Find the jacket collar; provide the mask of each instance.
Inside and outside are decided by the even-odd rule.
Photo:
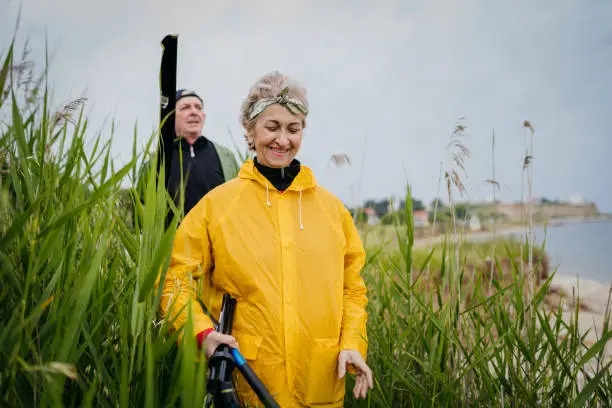
[[[205,147],[206,147],[209,142],[209,141],[205,136],[201,135],[194,141],[193,145],[194,149],[200,150],[201,149]],[[182,147],[183,151],[189,151],[190,146],[186,139],[182,138],[184,137],[179,137],[178,139],[178,143],[180,143]]]
[[[301,164],[300,170],[290,186],[287,189],[287,191],[303,191],[317,187],[317,182],[310,168]],[[243,164],[240,169],[238,176],[239,178],[256,181],[258,183],[263,186],[277,191],[275,187],[258,171],[254,164],[253,159],[248,159]]]

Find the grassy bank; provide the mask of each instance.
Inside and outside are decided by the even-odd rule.
[[[199,363],[194,342],[188,335],[180,348],[156,314],[159,295],[154,288],[154,279],[167,265],[173,234],[163,232],[164,216],[171,202],[152,177],[146,181],[146,204],[142,206],[134,189],[122,190],[121,184],[133,184],[142,154],[134,147],[134,159],[119,169],[112,166],[108,138],[89,138],[86,149],[87,122],[76,109],[61,109],[58,113],[49,108],[43,88],[40,100],[21,103],[19,84],[12,82],[10,52],[0,74],[0,112],[6,115],[0,130],[0,405],[19,407],[73,406],[86,407],[203,407],[205,364]],[[541,305],[549,281],[543,280],[531,291],[530,266],[521,261],[541,251],[518,242],[473,247],[459,239],[451,227],[443,242],[429,250],[413,252],[414,230],[397,222],[392,228],[396,241],[391,245],[370,245],[364,274],[369,288],[369,362],[376,376],[376,386],[366,401],[356,402],[348,392],[346,406],[404,407],[417,406],[493,406],[526,407],[596,406],[612,399],[612,379],[607,361],[593,368],[587,363],[602,357],[603,345],[612,334],[606,328],[599,343],[586,347],[573,319],[553,319],[557,315]],[[405,217],[409,220],[412,213],[408,199]]]
[[[401,252],[382,252],[371,258],[367,273],[371,303],[369,327],[371,351],[370,360],[375,366],[380,388],[376,394],[375,406],[539,406],[554,407],[577,406],[607,406],[612,388],[608,359],[603,354],[604,343],[612,336],[607,326],[595,346],[583,343],[583,334],[577,330],[578,309],[563,320],[559,312],[544,303],[550,280],[542,280],[531,298],[519,262],[513,261],[504,269],[504,261],[516,260],[516,243],[501,247],[497,254],[493,277],[487,273],[486,255],[490,253],[487,245],[460,244],[458,249],[448,240],[434,248],[430,257],[420,250],[411,255],[408,246]],[[480,270],[468,267],[478,260],[482,261]],[[459,250],[459,264],[454,264],[453,253]]]

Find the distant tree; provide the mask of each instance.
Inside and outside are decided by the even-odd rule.
[[[434,211],[435,211],[436,207],[436,202],[438,211],[445,208],[445,206],[441,199],[439,198],[435,198],[430,204],[431,210]]]
[[[413,204],[413,210],[416,211],[421,211],[425,210],[425,206],[422,200],[417,200],[419,199],[412,198]]]
[[[462,204],[456,204],[455,207],[455,217],[459,220],[464,220],[466,217],[469,211],[469,206],[470,205],[461,203]]]
[[[364,208],[374,208],[376,201],[374,200],[369,199],[364,202]]]
[[[385,199],[375,203],[373,207],[378,217],[381,218],[386,214],[389,212],[390,202],[388,199]]]
[[[412,201],[413,211],[421,211],[425,210],[425,206],[422,200],[417,199],[413,197],[412,196]],[[406,202],[401,200],[399,209],[402,210],[405,208]]]

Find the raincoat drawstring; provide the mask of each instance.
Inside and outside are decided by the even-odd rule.
[[[299,224],[300,230],[304,230],[304,228],[302,218],[302,202],[301,204],[302,198],[302,189],[300,189],[299,192],[298,205],[299,203]],[[266,189],[266,203],[269,208],[271,204],[269,197],[269,186],[267,182],[265,183]]]

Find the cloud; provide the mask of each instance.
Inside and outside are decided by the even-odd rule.
[[[466,166],[470,197],[481,200],[491,192],[484,180],[490,178],[492,130],[496,132],[496,176],[504,188],[499,194],[506,200],[520,197],[520,167],[523,153],[522,121],[529,118],[536,129],[534,172],[537,194],[564,198],[577,193],[597,200],[604,209],[612,210],[612,187],[603,175],[612,173],[612,166],[603,153],[612,149],[607,126],[612,95],[612,79],[608,72],[612,62],[612,6],[604,2],[591,4],[588,8],[570,1],[500,3],[481,1],[456,2],[352,1],[327,2],[266,0],[249,2],[184,1],[170,3],[157,0],[90,4],[67,0],[54,2],[24,1],[22,28],[41,37],[47,29],[52,44],[59,43],[51,74],[58,102],[88,92],[94,129],[110,114],[121,122],[112,146],[119,161],[130,159],[132,126],[137,119],[142,142],[156,126],[158,110],[158,72],[161,53],[159,42],[166,33],[179,33],[178,84],[198,89],[205,98],[209,118],[204,132],[219,142],[232,146],[228,126],[238,143],[242,143],[237,111],[251,83],[264,73],[278,68],[306,85],[313,106],[300,158],[314,169],[319,181],[348,202],[362,185],[363,199],[401,193],[407,177],[413,185],[415,194],[429,201],[437,194],[440,161],[457,117],[466,116],[467,132],[466,143],[473,153]],[[354,167],[337,169],[327,166],[332,153],[348,153]],[[17,3],[11,3],[10,18],[14,17]]]

